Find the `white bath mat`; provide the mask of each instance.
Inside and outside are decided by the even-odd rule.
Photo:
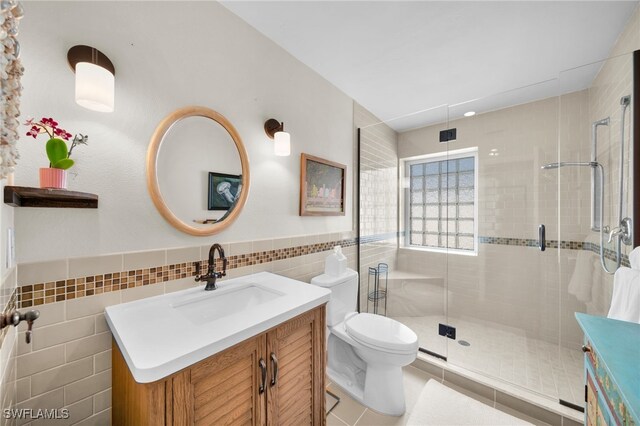
[[[495,409],[456,391],[434,380],[429,380],[422,391],[417,402],[412,411],[407,424],[411,426],[498,426],[526,425],[533,426],[532,424]]]

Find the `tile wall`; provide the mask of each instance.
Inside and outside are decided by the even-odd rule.
[[[55,424],[101,425],[109,422],[111,402],[111,335],[104,317],[104,307],[193,287],[194,262],[205,262],[208,256],[209,245],[184,248],[127,253],[83,258],[74,258],[18,265],[17,279],[19,283],[18,303],[24,311],[36,307],[42,314],[35,324],[32,345],[25,344],[25,325],[18,326],[15,375],[16,398],[15,408],[68,408],[71,417]],[[226,254],[231,260],[226,278],[266,271],[309,282],[312,277],[323,272],[325,259],[335,244],[343,244],[349,267],[356,268],[355,236],[353,232],[345,232],[276,239],[222,244]],[[28,424],[29,420],[21,420],[17,425]],[[32,421],[33,426],[42,422]]]
[[[13,327],[7,327],[0,331],[0,425],[11,424],[11,422],[5,419],[3,415],[5,409],[9,409],[13,407],[16,401],[16,346],[17,330]],[[5,313],[11,312],[14,308],[16,304],[16,268],[14,267],[8,270],[0,284],[0,305]]]

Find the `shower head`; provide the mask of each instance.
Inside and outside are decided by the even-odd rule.
[[[544,164],[546,165],[541,166],[541,169],[546,170],[555,169],[567,166],[586,167],[595,167],[599,166],[599,162],[595,162],[591,161],[593,162],[563,162]]]

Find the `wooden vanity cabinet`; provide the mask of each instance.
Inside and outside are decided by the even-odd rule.
[[[323,305],[285,322],[266,332],[244,341],[157,382],[142,384],[135,382],[115,342],[113,349],[113,425],[224,425],[228,424],[257,425],[300,425],[304,424],[325,425],[324,379],[325,375],[325,309]]]

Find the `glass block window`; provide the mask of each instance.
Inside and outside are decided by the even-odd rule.
[[[407,245],[438,249],[450,249],[468,252],[475,252],[477,243],[476,220],[476,151],[453,156],[447,153],[405,163],[409,185],[406,206]]]

